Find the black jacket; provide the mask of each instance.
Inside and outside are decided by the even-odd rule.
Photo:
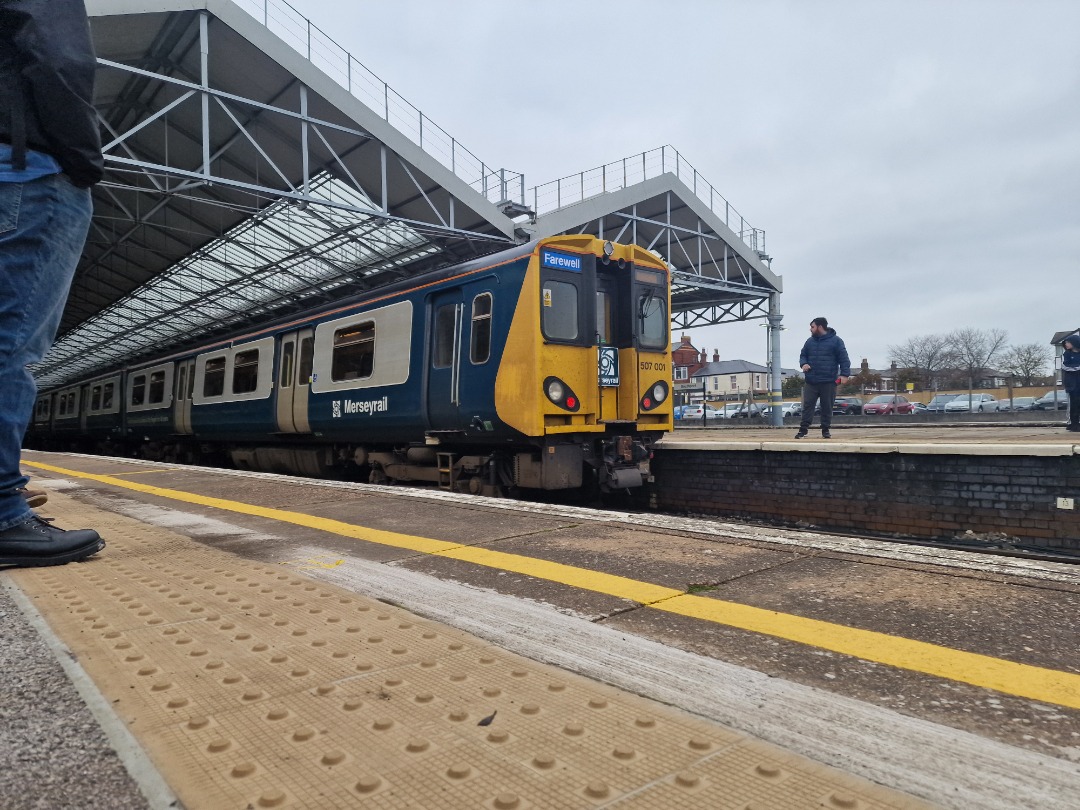
[[[96,61],[91,42],[89,24],[83,0],[0,0],[0,142],[13,146],[13,167],[19,170],[21,150],[28,148],[52,155],[76,185],[86,187],[98,182],[104,174],[98,125],[92,101]]]
[[[850,377],[850,359],[843,340],[836,334],[835,330],[830,327],[825,335],[812,335],[805,343],[799,358],[799,366],[810,364],[810,370],[804,373],[806,382],[813,384],[820,384],[834,382],[838,376]]]

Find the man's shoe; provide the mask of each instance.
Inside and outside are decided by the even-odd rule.
[[[1073,432],[1080,432],[1080,424],[1071,423],[1066,426],[1066,430]]]
[[[0,532],[0,565],[10,565],[28,567],[59,565],[84,559],[106,547],[96,531],[90,530],[65,531],[52,526],[46,521],[35,515],[23,522]]]
[[[24,488],[19,488],[17,491],[20,496],[24,498],[28,506],[35,508],[42,506],[48,501],[48,495],[45,491],[31,490]]]
[[[801,428],[796,434],[794,438],[799,439],[806,437],[808,433],[807,429]]]
[[[828,429],[822,429],[822,438],[825,439],[831,439],[831,431]]]

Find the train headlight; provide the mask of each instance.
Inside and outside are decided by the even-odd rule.
[[[649,411],[654,409],[661,405],[667,398],[669,394],[669,387],[667,383],[663,381],[658,381],[648,389],[646,393],[641,399],[639,403],[641,411]]]
[[[545,379],[543,386],[545,394],[550,401],[561,408],[576,413],[580,407],[580,400],[565,382],[553,376]]]

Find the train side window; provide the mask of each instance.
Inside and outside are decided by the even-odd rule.
[[[646,289],[640,293],[638,301],[638,332],[641,345],[654,348],[667,348],[669,340],[669,327],[666,310],[666,303],[662,295],[662,290]]]
[[[471,342],[470,357],[472,364],[481,364],[486,363],[490,355],[492,329],[491,325],[492,313],[492,293],[483,293],[474,297],[472,304]]]
[[[113,404],[113,399],[115,387],[115,383],[110,382],[103,385],[102,400],[101,406],[103,410],[108,410],[112,408]]]
[[[193,399],[194,394],[195,374],[195,369],[193,364],[190,369],[186,399]]]
[[[334,333],[331,380],[337,382],[368,378],[373,374],[376,332],[375,323],[371,321],[338,329]]]
[[[148,401],[149,404],[159,404],[163,402],[165,397],[165,371],[155,371],[150,374]]]
[[[146,375],[139,375],[133,378],[131,394],[130,405],[135,406],[141,405],[145,402],[146,384]]]
[[[66,415],[66,395],[60,395],[58,398],[58,406],[57,415],[61,417]]]
[[[576,340],[579,335],[579,318],[578,313],[579,303],[578,288],[573,284],[561,281],[545,280],[542,287],[542,330],[545,337],[555,340]]]
[[[256,390],[258,386],[259,350],[255,349],[237,353],[234,357],[234,367],[232,393],[237,394],[249,393]]]
[[[436,309],[434,319],[434,342],[432,364],[434,368],[446,368],[451,366],[453,361],[457,304],[445,304]]]
[[[279,383],[282,388],[292,387],[294,365],[295,343],[291,341],[283,345],[283,350]]]
[[[313,371],[314,341],[313,337],[306,337],[301,340],[299,356],[297,384],[301,386],[310,384]]]
[[[177,379],[176,396],[176,400],[184,400],[186,395],[187,366],[181,365]]]
[[[612,296],[607,291],[597,291],[596,298],[596,320],[597,340],[599,345],[613,345],[612,317]]]
[[[92,389],[90,409],[92,411],[97,411],[101,409],[101,402],[102,386],[96,386]]]
[[[204,373],[203,388],[203,397],[212,397],[221,396],[224,392],[224,386],[226,359],[223,357],[218,357],[206,361]]]

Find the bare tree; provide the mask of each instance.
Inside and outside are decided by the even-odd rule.
[[[1051,357],[1050,347],[1037,343],[1030,343],[1009,347],[1003,354],[1000,363],[1003,371],[1021,380],[1023,386],[1031,386],[1034,377],[1043,375]]]
[[[1007,339],[1007,331],[1002,329],[982,330],[972,328],[965,328],[954,331],[948,335],[949,346],[959,367],[967,374],[969,395],[969,407],[974,411],[972,395],[976,376],[988,368],[993,361],[1004,350]]]
[[[950,336],[932,334],[921,336],[911,337],[901,344],[888,347],[890,361],[896,363],[898,368],[913,370],[923,382],[925,389],[932,389],[935,377],[944,369],[956,365],[957,361],[953,354]]]

